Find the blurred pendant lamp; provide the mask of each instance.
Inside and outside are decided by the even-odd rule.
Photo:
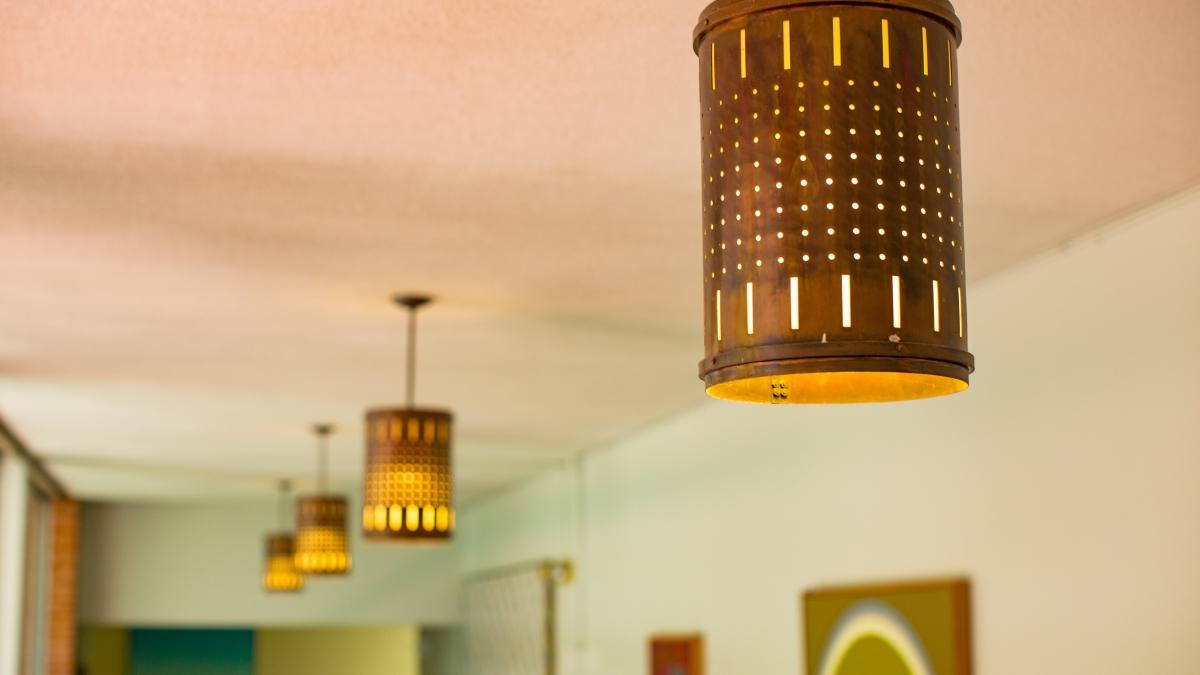
[[[414,407],[416,356],[416,314],[418,309],[431,301],[431,297],[418,295],[400,295],[393,300],[408,311],[407,380],[407,399],[405,407],[372,409],[366,414],[366,439],[367,451],[364,492],[363,529],[367,539],[420,543],[446,542],[451,538],[455,522],[451,468],[451,437],[452,415],[446,411]]]
[[[327,489],[328,469],[328,439],[333,430],[332,425],[318,424],[313,427],[318,439],[318,494],[298,498],[296,502],[296,528],[295,565],[300,572],[307,575],[345,575],[351,567],[351,558],[348,548],[349,540],[346,521],[348,507],[346,497],[329,494]]]
[[[286,529],[287,496],[290,491],[290,484],[287,480],[279,482],[278,531],[267,535],[266,542],[264,568],[262,583],[265,590],[279,593],[298,592],[304,587],[303,577],[296,569],[294,562],[295,539],[292,533]]]
[[[939,396],[965,390],[975,362],[967,346],[965,258],[956,52],[961,40],[961,24],[949,0],[715,0],[702,12],[692,40],[699,59],[701,124],[703,273],[705,354],[698,371],[708,393],[716,398],[763,403],[825,403],[891,401]]]

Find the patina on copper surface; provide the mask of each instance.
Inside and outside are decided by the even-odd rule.
[[[967,348],[966,287],[956,52],[962,30],[950,4],[942,0],[842,1],[758,0],[714,3],[705,10],[694,35],[700,70],[703,219],[705,356],[699,370],[710,394],[720,398],[773,403],[882,401],[934,396],[964,390],[975,364]]]

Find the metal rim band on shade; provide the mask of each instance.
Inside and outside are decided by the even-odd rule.
[[[298,498],[296,502],[296,515],[297,523],[294,561],[297,569],[304,574],[317,575],[337,575],[346,574],[352,565],[346,523],[348,507],[346,498],[329,495],[313,495]]]
[[[717,28],[721,23],[739,17],[770,10],[817,6],[841,5],[846,6],[861,5],[896,10],[918,12],[945,23],[952,32],[957,44],[962,44],[962,24],[949,0],[839,0],[835,2],[828,0],[716,0],[705,7],[693,32],[693,48],[698,54],[700,44],[706,33]]]
[[[446,411],[409,408],[388,408],[368,411],[366,419],[367,466],[362,517],[364,536],[373,540],[438,543],[451,539],[455,523],[453,500],[451,456],[452,415]]]
[[[701,79],[705,351],[699,370],[708,392],[716,398],[769,403],[890,401],[935,396],[965,390],[975,362],[967,349],[966,295],[955,51],[961,39],[961,24],[947,0],[718,0],[704,9],[694,34]]]
[[[274,533],[266,536],[265,543],[265,556],[263,578],[263,585],[266,590],[272,592],[295,592],[301,590],[304,584],[303,576],[297,571],[294,561],[295,541],[291,533]]]

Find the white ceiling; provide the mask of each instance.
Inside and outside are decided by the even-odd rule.
[[[104,3],[11,2],[0,5],[0,400],[0,409],[75,492],[90,498],[149,499],[262,493],[275,476],[307,474],[313,462],[307,424],[330,418],[346,430],[335,442],[335,473],[348,488],[362,469],[358,423],[365,408],[403,396],[403,316],[386,300],[394,290],[430,290],[442,299],[423,316],[419,399],[456,410],[461,488],[467,496],[520,478],[700,401],[699,257],[696,68],[689,38],[701,1],[397,0],[114,0]],[[968,257],[975,280],[1200,180],[1200,4],[1193,0],[960,2],[966,37],[960,56]]]

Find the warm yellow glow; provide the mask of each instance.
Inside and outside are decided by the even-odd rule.
[[[932,280],[932,292],[933,300],[932,304],[933,310],[933,328],[934,332],[940,332],[940,303],[939,282],[936,280]]]
[[[794,276],[789,280],[790,290],[790,324],[792,330],[799,330],[799,278]]]
[[[403,527],[403,517],[404,511],[400,504],[392,504],[389,510],[389,526],[392,532],[399,532]]]
[[[422,528],[427,532],[431,532],[435,529],[436,519],[436,513],[432,505],[426,505],[422,510]]]
[[[841,295],[842,317],[842,326],[848,328],[852,326],[851,305],[851,287],[850,276],[844,273],[841,277]]]
[[[298,572],[306,574],[345,574],[351,566],[351,559],[347,552],[347,539],[344,527],[328,525],[307,525],[301,524],[297,529],[295,537],[295,547],[294,564]]]
[[[715,398],[745,402],[760,403],[856,403],[898,401],[934,397],[961,392],[968,387],[968,383],[955,378],[936,375],[892,372],[831,372],[827,373],[805,373],[754,377],[713,385],[706,392]],[[776,392],[782,389],[789,392],[787,400],[783,401],[773,397],[773,381]]]
[[[740,34],[740,72],[741,78],[745,79],[747,76],[746,42],[746,33],[745,29],[741,29]]]
[[[409,504],[406,510],[406,528],[410,531],[415,531],[419,528],[420,522],[420,515],[418,507],[414,504]]]
[[[450,517],[449,508],[442,506],[437,508],[436,520],[437,530],[441,532],[445,532],[449,529],[450,523]]]
[[[893,274],[892,278],[892,300],[893,322],[893,327],[898,329],[902,327],[901,312],[901,300],[900,277]]]
[[[927,76],[929,73],[928,41],[926,28],[922,27],[922,37],[923,59],[923,74]]]
[[[790,30],[790,20],[783,20],[783,66],[784,70],[791,70],[791,53]]]
[[[958,334],[960,338],[964,337],[964,326],[963,305],[962,288],[957,286],[958,323]]]
[[[882,60],[884,68],[890,68],[889,24],[887,19],[882,19],[881,22],[882,44]]]
[[[754,286],[753,282],[747,282],[746,287],[746,302],[747,330],[748,334],[754,335]]]
[[[292,592],[300,590],[304,584],[303,576],[298,573],[295,567],[293,556],[285,551],[277,551],[269,555],[266,560],[262,582],[266,590],[276,592]]]
[[[840,17],[833,17],[832,21],[833,25],[833,66],[842,66]]]

